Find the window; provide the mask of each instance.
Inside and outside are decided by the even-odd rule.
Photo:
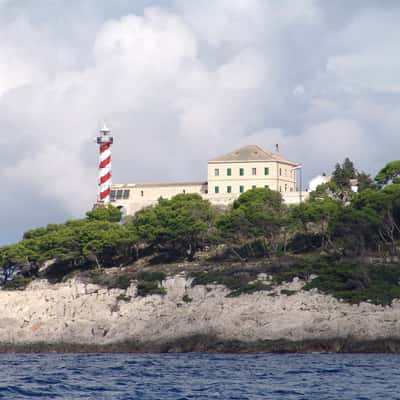
[[[219,176],[219,169],[217,168],[215,169],[214,170],[214,176]]]
[[[130,194],[130,190],[124,190],[123,193],[123,199],[129,199]]]
[[[183,194],[186,194],[186,190],[184,188],[183,190]]]
[[[256,168],[252,168],[252,174],[254,177],[257,173],[257,172]]]
[[[287,192],[287,184],[285,184],[285,192]]]
[[[283,169],[279,168],[279,173],[280,177],[282,174],[282,170]]]
[[[239,170],[239,174],[240,176],[244,176],[244,168],[240,168]]]
[[[215,194],[218,194],[219,192],[219,186],[215,186],[214,189]]]
[[[269,185],[265,185],[264,188],[269,188]]]
[[[115,190],[111,190],[110,193],[110,199],[111,201],[115,201],[116,193],[116,191]]]
[[[145,196],[144,195],[144,191],[142,189],[141,191],[141,197]]]
[[[116,195],[116,199],[121,199],[123,195],[123,190],[117,190]]]
[[[287,169],[285,169],[285,176],[287,176]]]
[[[264,175],[269,175],[269,167],[265,167],[264,170]]]
[[[227,168],[227,176],[231,176],[231,168]]]
[[[231,186],[227,186],[227,193],[231,193],[232,191],[232,187]]]
[[[256,185],[252,185],[252,189],[256,189]]]
[[[239,192],[242,193],[244,192],[244,187],[242,184],[239,188]]]
[[[282,192],[282,187],[280,185],[279,191]]]

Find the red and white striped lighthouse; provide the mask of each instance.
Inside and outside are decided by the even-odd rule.
[[[97,145],[98,143],[100,149],[99,164],[99,184],[98,197],[97,201],[100,203],[110,203],[111,180],[112,176],[111,159],[111,146],[113,143],[113,137],[110,133],[110,131],[104,123],[103,127],[100,131],[100,135],[96,139]]]

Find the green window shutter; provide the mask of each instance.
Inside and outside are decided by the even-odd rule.
[[[256,185],[254,185],[253,184],[252,189],[256,189]]]
[[[244,176],[244,168],[240,168],[239,170],[239,174],[240,176]]]
[[[231,193],[232,189],[232,187],[231,186],[227,186],[227,193]]]
[[[264,175],[269,175],[269,167],[265,167],[264,170]]]
[[[231,176],[231,168],[227,168],[227,176]]]
[[[219,186],[215,186],[214,191],[217,195],[219,192]]]
[[[239,188],[240,193],[243,193],[244,191],[244,187],[242,184]]]

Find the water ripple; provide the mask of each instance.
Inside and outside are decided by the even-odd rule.
[[[397,394],[400,384],[399,355],[357,354],[179,354],[151,355],[147,354],[0,354],[1,365],[0,374],[0,399],[28,399],[32,398],[78,400],[130,400],[134,399],[153,400],[191,400],[195,399],[252,400],[278,399],[287,400],[327,400],[331,399],[372,400],[392,400],[400,398]]]

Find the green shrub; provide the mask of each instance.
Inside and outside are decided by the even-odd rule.
[[[364,301],[368,301],[374,304],[390,305],[394,298],[400,298],[400,267],[397,265],[382,265],[350,264],[342,263],[329,265],[326,269],[319,272],[318,277],[314,279],[305,286],[306,291],[315,287],[322,292],[344,300],[350,303],[359,303]]]
[[[4,286],[4,289],[14,290],[18,289],[21,290],[25,289],[28,284],[32,281],[32,277],[26,277],[21,274],[17,274],[12,280],[7,282]]]
[[[184,301],[186,303],[190,303],[194,300],[186,294],[184,296],[183,294],[182,301]]]
[[[214,284],[223,285],[232,291],[227,295],[230,297],[234,297],[246,293],[247,294],[262,290],[271,290],[270,286],[258,281],[254,282],[259,271],[258,269],[253,269],[235,268],[229,269],[217,269],[206,271],[192,273],[193,280],[192,285],[203,285]]]
[[[137,289],[138,296],[144,296],[156,294],[162,295],[166,295],[166,290],[161,286],[161,282],[166,279],[166,274],[160,271],[142,271],[138,273],[137,278],[138,282]]]
[[[283,289],[279,292],[282,294],[287,296],[291,296],[297,293],[297,291],[293,290],[285,289]]]
[[[269,291],[273,288],[269,285],[267,285],[261,282],[258,281],[256,282],[249,283],[242,287],[238,289],[232,291],[226,296],[229,297],[236,297],[241,295],[242,294],[250,294],[254,293],[258,291]]]
[[[128,288],[129,287],[131,282],[129,276],[125,275],[120,275],[116,277],[114,286],[113,287],[115,288],[124,289],[124,290]]]
[[[156,281],[161,282],[166,279],[166,275],[164,272],[160,271],[140,271],[137,276],[137,280],[142,281]]]
[[[119,301],[121,301],[130,302],[132,298],[130,297],[132,296],[127,296],[126,294],[122,293],[121,294],[117,296],[116,300]]]

